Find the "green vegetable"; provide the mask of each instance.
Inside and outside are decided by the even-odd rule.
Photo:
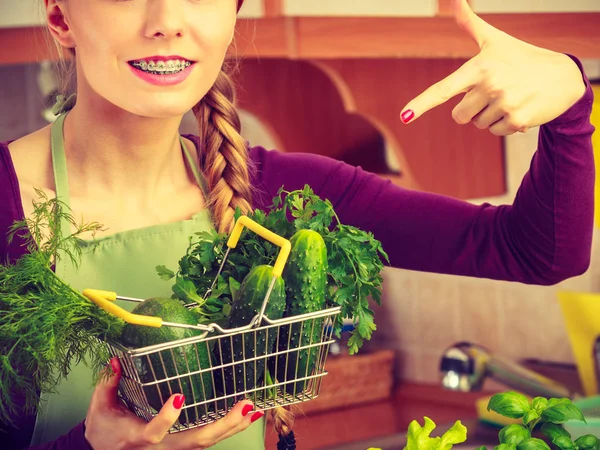
[[[503,394],[495,395],[491,398],[488,406],[488,410],[492,410],[506,417],[513,418],[522,418],[531,408],[529,401],[524,395],[511,391]]]
[[[424,425],[422,426],[415,420],[409,424],[407,436],[407,443],[403,450],[450,450],[453,445],[465,442],[467,438],[467,430],[460,421],[456,421],[455,424],[440,437],[430,437],[431,432],[435,429],[436,425],[430,418],[424,416]]]
[[[170,377],[176,377],[171,381],[148,385],[143,388],[149,403],[157,412],[172,394],[179,393],[184,395],[188,405],[205,401],[213,397],[213,386],[210,371],[200,374],[180,376],[211,367],[207,343],[201,342],[159,351],[139,358],[138,374],[142,383],[150,383]],[[138,325],[126,324],[120,339],[123,344],[131,348],[140,348],[201,335],[203,331],[164,325],[160,328]],[[135,314],[160,317],[163,321],[182,324],[197,325],[197,316],[177,300],[169,298],[151,298],[140,303],[131,311]],[[193,422],[198,419],[194,408],[186,408],[179,419],[182,424]]]
[[[307,184],[302,190],[288,191],[280,189],[268,213],[258,209],[248,216],[261,225],[279,235],[289,239],[297,230],[308,229],[318,232],[326,242],[328,261],[326,307],[342,306],[342,311],[334,325],[334,333],[340,337],[344,319],[351,318],[357,322],[348,342],[350,355],[357,353],[365,340],[370,339],[375,328],[374,313],[369,307],[369,298],[381,305],[381,291],[383,262],[389,260],[380,243],[372,234],[351,226],[342,224],[336,214],[330,201],[320,199]],[[245,230],[236,248],[231,251],[221,273],[217,287],[206,300],[202,299],[210,286],[223,260],[226,249],[227,234],[214,232],[204,232],[196,234],[196,240],[191,240],[187,251],[180,261],[177,274],[163,266],[157,267],[158,275],[167,280],[175,278],[174,295],[186,303],[195,302],[205,324],[214,321],[223,325],[230,312],[235,288],[255,265],[274,265],[279,248],[251,231]],[[242,214],[237,210],[236,218]]]
[[[575,447],[579,450],[594,450],[598,449],[600,444],[599,439],[595,436],[587,434],[576,439],[574,443]]]
[[[267,354],[271,352],[275,343],[277,335],[276,327],[261,330],[247,331],[242,334],[235,334],[228,338],[221,339],[220,344],[215,346],[214,353],[219,365],[255,358],[260,358],[250,362],[231,365],[215,374],[215,381],[218,389],[227,395],[243,392],[254,388],[263,376]],[[247,326],[260,311],[266,294],[273,279],[273,267],[268,265],[260,265],[253,268],[244,279],[236,295],[235,299],[227,325],[229,329]],[[285,308],[285,289],[283,277],[277,277],[269,298],[265,311],[266,316],[273,320],[281,318]]]
[[[98,223],[84,224],[76,222],[65,205],[56,199],[50,199],[40,190],[36,190],[39,198],[33,202],[34,212],[29,218],[13,223],[8,236],[9,243],[18,237],[24,240],[28,253],[19,258],[14,264],[0,264],[0,421],[7,424],[12,422],[11,416],[22,413],[15,404],[15,397],[20,394],[25,400],[25,413],[33,414],[38,406],[38,391],[51,392],[56,388],[61,379],[70,373],[72,365],[82,362],[90,365],[97,377],[109,358],[107,350],[98,338],[110,340],[117,337],[122,330],[123,322],[99,308],[56,276],[52,268],[55,262],[67,257],[75,265],[79,264],[82,250],[79,244],[81,234],[94,233],[102,228]],[[71,235],[63,236],[61,230],[61,220],[66,220],[75,230]]]
[[[376,329],[374,321],[374,313],[369,307],[369,298],[373,299],[377,304],[381,305],[381,293],[383,262],[389,260],[379,241],[375,239],[372,233],[361,230],[353,226],[342,224],[335,212],[330,200],[321,200],[307,184],[302,190],[286,191],[282,188],[273,202],[274,211],[270,212],[265,221],[267,227],[282,223],[289,214],[294,218],[293,225],[295,230],[310,229],[319,232],[326,243],[328,263],[326,302],[327,307],[341,306],[342,310],[334,325],[334,332],[337,337],[341,336],[344,318],[351,318],[357,323],[348,341],[349,354],[356,354],[362,346],[365,340],[369,340]]]
[[[283,273],[285,284],[287,306],[283,316],[291,317],[307,313],[315,312],[325,309],[325,298],[327,278],[327,249],[324,241],[320,234],[315,231],[304,229],[295,233],[290,240],[292,245],[290,254]],[[321,347],[317,346],[282,354],[278,359],[278,365],[275,375],[276,380],[280,382],[311,376],[314,371]],[[322,318],[308,321],[297,322],[282,328],[280,333],[278,347],[280,351],[284,351],[312,345],[320,342],[324,323]],[[306,381],[285,384],[286,391],[292,396],[305,391]]]
[[[531,434],[530,430],[521,425],[517,424],[512,424],[503,428],[499,433],[499,440],[501,444],[509,444],[518,445],[525,440],[531,438]]]
[[[586,421],[582,413],[568,398],[550,398],[536,397],[530,402],[528,398],[521,394],[512,391],[494,395],[488,404],[488,410],[492,410],[506,417],[521,418],[524,425],[513,424],[502,429],[499,434],[499,442],[517,446],[516,450],[549,450],[550,446],[543,440],[531,437],[531,433],[536,426],[540,425],[540,431],[556,447],[562,450],[577,450],[598,449],[598,439],[592,435],[585,435],[573,442],[570,434],[560,425],[569,420]]]

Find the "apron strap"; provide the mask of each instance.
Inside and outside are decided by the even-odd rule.
[[[56,194],[56,198],[69,208],[70,202],[68,181],[66,159],[64,145],[63,127],[65,118],[67,114],[63,113],[56,119],[51,128],[51,150]],[[61,223],[61,228],[62,236],[66,236],[70,235],[71,231],[70,225],[68,221],[63,219]]]
[[[197,166],[189,150],[186,145],[184,140],[182,136],[180,136],[180,141],[185,157],[190,168],[193,174],[205,197],[208,198],[208,187],[206,181],[204,177]]]

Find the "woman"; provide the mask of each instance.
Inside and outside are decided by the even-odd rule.
[[[170,293],[170,287],[152,281],[156,264],[175,265],[187,246],[188,235],[205,228],[231,229],[233,209],[267,208],[282,184],[290,191],[309,183],[320,197],[330,198],[342,221],[373,232],[383,244],[394,267],[548,285],[585,272],[589,264],[592,229],[594,169],[591,142],[591,91],[577,59],[525,44],[491,27],[471,12],[465,0],[456,0],[455,13],[459,25],[479,44],[481,52],[458,70],[411,101],[400,114],[406,124],[459,93],[467,93],[452,115],[459,124],[471,124],[500,136],[541,125],[539,147],[513,205],[500,206],[476,205],[432,194],[404,190],[363,171],[323,157],[298,154],[287,155],[248,147],[239,134],[239,120],[232,104],[233,90],[230,80],[221,69],[235,30],[236,10],[243,2],[232,0],[45,0],[49,28],[56,43],[74,53],[77,75],[77,103],[52,126],[0,146],[0,230],[30,214],[35,186],[63,200],[87,222],[98,221],[107,228],[93,257],[85,256],[78,273],[66,264],[58,264],[55,271],[76,289],[99,286],[131,296],[144,297]],[[45,394],[36,418],[20,418],[21,430],[10,430],[14,439],[48,448],[176,448],[263,449],[264,419],[249,401],[239,403],[224,419],[199,429],[166,435],[185,399],[175,394],[148,425],[119,406],[115,395],[121,367],[113,360],[114,377],[91,390],[89,373],[79,366],[54,395]],[[193,108],[199,123],[199,137],[178,135],[178,127],[184,113]],[[0,257],[17,258],[24,250],[0,241]],[[145,278],[122,280],[132,263]]]

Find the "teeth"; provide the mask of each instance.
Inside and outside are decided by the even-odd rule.
[[[142,70],[147,71],[162,73],[173,73],[178,72],[190,66],[192,64],[185,60],[151,61],[153,60],[148,61],[142,60],[140,61],[136,61],[132,63],[136,67]]]

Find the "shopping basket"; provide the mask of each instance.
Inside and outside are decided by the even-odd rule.
[[[231,250],[235,248],[245,227],[267,240],[280,247],[273,271],[273,278],[263,301],[261,309],[247,325],[232,329],[224,328],[216,324],[202,325],[191,325],[166,322],[160,318],[133,314],[114,304],[115,299],[142,303],[143,299],[120,296],[113,292],[90,289],[83,290],[84,295],[99,306],[130,324],[155,327],[170,326],[201,330],[201,334],[188,338],[140,348],[129,348],[118,342],[106,342],[110,354],[119,358],[123,370],[118,393],[130,410],[146,421],[150,421],[169,397],[175,393],[185,393],[186,401],[178,422],[172,427],[171,432],[193,428],[213,422],[224,416],[236,402],[244,398],[252,401],[256,408],[264,410],[295,404],[317,398],[323,377],[327,374],[325,365],[332,338],[332,325],[341,311],[340,306],[311,313],[272,320],[264,314],[277,277],[281,276],[291,249],[289,241],[258,224],[245,215],[238,219],[227,243],[227,250],[214,281],[205,298],[213,288]],[[299,371],[298,358],[306,358],[314,363],[304,365],[305,371]],[[225,358],[224,349],[241,348],[242,351]],[[292,343],[292,336],[301,337]]]

